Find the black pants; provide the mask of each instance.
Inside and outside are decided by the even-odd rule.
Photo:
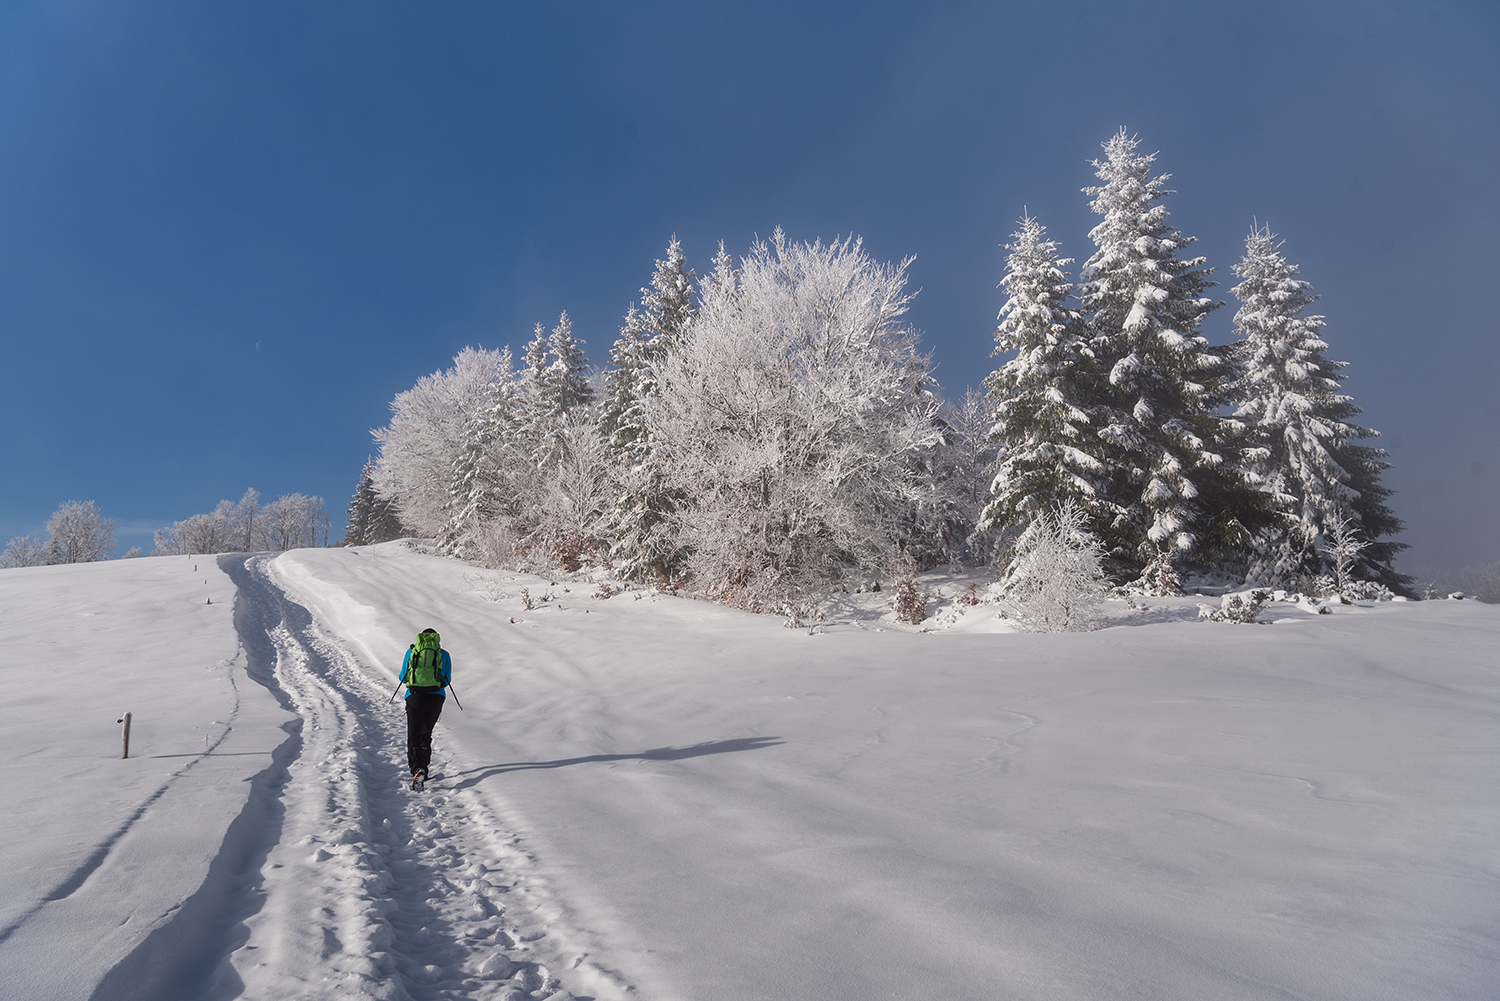
[[[444,707],[445,697],[438,692],[411,692],[405,700],[405,708],[408,719],[408,762],[411,772],[426,771],[430,764],[432,749],[432,733]]]

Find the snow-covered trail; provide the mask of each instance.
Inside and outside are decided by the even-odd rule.
[[[524,849],[504,831],[472,792],[414,794],[405,788],[404,715],[347,650],[327,636],[304,607],[286,596],[264,556],[220,558],[238,588],[236,623],[250,663],[266,668],[278,693],[301,718],[300,737],[289,745],[275,800],[257,829],[264,844],[238,889],[218,896],[241,901],[232,915],[238,933],[221,943],[217,968],[193,971],[164,959],[161,944],[149,942],[104,979],[96,998],[239,997],[301,999],[361,997],[400,999],[546,997],[560,990],[546,950],[530,944],[551,929],[549,902]],[[455,764],[440,751],[433,764],[438,775]]]

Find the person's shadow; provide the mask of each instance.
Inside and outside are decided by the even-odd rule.
[[[456,774],[456,777],[469,776],[455,785],[454,789],[468,788],[493,776],[513,771],[556,768],[578,764],[635,760],[669,761],[721,753],[750,750],[780,745],[785,742],[776,737],[748,737],[716,741],[709,741],[685,747],[663,747],[633,753],[601,754],[549,761],[508,763],[485,766]]]

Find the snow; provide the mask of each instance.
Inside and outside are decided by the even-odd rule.
[[[1500,609],[1468,601],[1358,603],[1315,615],[1273,603],[1262,626],[1195,622],[1197,596],[1108,603],[1108,629],[1067,635],[1008,633],[988,606],[943,605],[922,633],[889,618],[886,592],[856,595],[812,630],[648,589],[599,598],[591,581],[488,572],[391,544],[198,562],[179,557],[0,572],[0,634],[13,652],[39,646],[55,677],[0,693],[0,742],[13,766],[11,835],[0,850],[0,982],[17,997],[295,997],[687,999],[1049,998],[1489,998],[1500,994],[1500,804],[1493,779],[1500,761]],[[387,701],[409,637],[431,625],[453,655],[457,697],[437,726],[433,781],[421,795],[404,789],[401,709]],[[117,716],[135,711],[132,759],[119,761]]]

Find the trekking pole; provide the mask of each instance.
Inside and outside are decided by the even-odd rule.
[[[397,685],[390,698],[387,702],[393,702],[396,695],[400,690],[402,683],[401,681],[398,681]]]
[[[450,680],[448,687],[452,693],[456,704],[461,711],[464,710],[458,698],[456,691],[453,687]]]

